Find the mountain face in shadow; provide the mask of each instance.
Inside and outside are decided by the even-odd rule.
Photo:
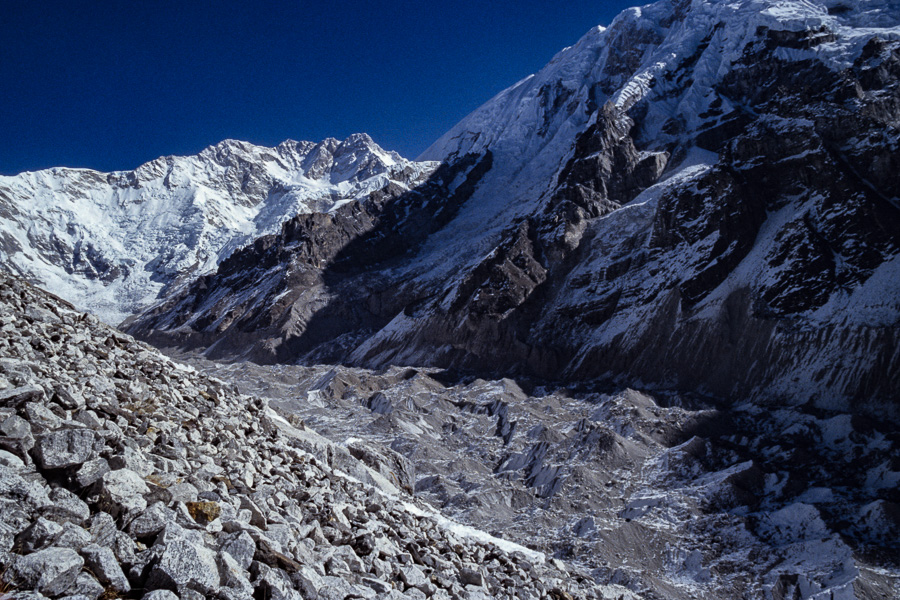
[[[899,236],[897,124],[900,120],[900,51],[894,27],[872,28],[869,4],[845,11],[789,2],[802,18],[774,3],[760,12],[753,3],[664,2],[627,12],[559,54],[544,70],[502,93],[459,124],[422,156],[444,162],[425,183],[410,191],[386,188],[330,212],[301,215],[231,256],[220,267],[129,324],[129,331],[162,344],[204,349],[209,356],[293,363],[328,361],[371,367],[399,364],[439,366],[501,374],[522,373],[573,380],[614,377],[728,397],[813,401],[824,407],[853,406],[897,417]]]

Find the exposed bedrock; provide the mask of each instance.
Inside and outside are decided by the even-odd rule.
[[[399,364],[451,367],[495,374],[526,374],[574,380],[612,378],[717,395],[861,409],[897,420],[900,302],[900,153],[897,141],[900,110],[900,43],[872,37],[848,67],[837,69],[815,53],[838,38],[826,28],[777,31],[760,26],[724,75],[702,86],[689,76],[725,41],[717,24],[690,57],[657,74],[642,97],[604,102],[595,85],[579,110],[591,111],[537,200],[515,194],[528,169],[509,174],[510,156],[491,152],[453,153],[425,184],[412,191],[382,191],[328,214],[304,215],[287,223],[280,234],[257,240],[173,299],[131,322],[129,331],[162,345],[204,349],[210,357],[244,357],[260,362],[309,363],[327,361],[371,367]],[[562,85],[541,88],[540,110],[576,115],[574,91]],[[543,127],[535,133],[546,147],[553,134]],[[661,126],[659,106],[675,106]],[[704,103],[686,101],[701,94]]]

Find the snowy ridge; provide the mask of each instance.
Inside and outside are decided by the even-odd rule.
[[[610,101],[626,113],[639,104],[646,110],[639,128],[631,133],[648,150],[669,150],[673,147],[690,148],[694,143],[693,134],[725,117],[741,113],[746,107],[710,92],[734,68],[748,49],[760,42],[760,30],[796,32],[821,29],[820,38],[808,49],[779,50],[781,57],[795,62],[815,57],[835,70],[845,68],[857,58],[866,42],[874,36],[889,40],[900,39],[900,6],[889,0],[740,0],[733,2],[709,0],[664,0],[622,12],[608,27],[595,26],[574,45],[559,52],[544,69],[501,92],[447,132],[420,156],[418,160],[450,160],[471,152],[493,152],[494,170],[459,216],[458,227],[436,237],[431,247],[442,256],[438,263],[449,266],[472,256],[472,244],[479,244],[475,254],[486,254],[506,224],[532,213],[551,192],[552,182],[572,155],[576,137],[595,121],[597,108]],[[477,228],[488,233],[484,237],[458,244],[459,232]]]
[[[598,26],[590,30],[575,45],[559,52],[544,69],[498,94],[451,129],[420,156],[420,160],[443,160],[456,155],[490,148],[495,154],[516,154],[526,163],[547,150],[558,133],[585,126],[595,107],[609,101],[626,110],[651,93],[656,101],[669,95],[674,86],[665,83],[665,75],[683,68],[685,59],[700,54],[692,70],[693,83],[683,94],[656,105],[660,114],[676,110],[697,115],[703,112],[707,90],[739,60],[747,45],[758,41],[758,30],[763,27],[776,31],[800,31],[817,28],[835,38],[807,50],[798,50],[791,58],[799,60],[814,55],[836,69],[848,67],[859,55],[866,42],[874,35],[890,40],[900,39],[900,5],[890,0],[741,0],[730,2],[711,0],[665,0],[624,11],[607,27]]]
[[[0,178],[0,265],[23,276],[116,324],[149,303],[170,285],[211,271],[235,249],[261,236],[277,232],[284,221],[299,213],[328,211],[391,185],[406,189],[424,180],[436,165],[409,161],[378,147],[368,135],[358,133],[342,141],[329,138],[319,143],[286,141],[271,149],[230,139],[209,147],[194,157],[162,157],[130,171],[103,173],[85,169],[57,168]]]

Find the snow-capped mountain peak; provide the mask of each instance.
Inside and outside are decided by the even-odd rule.
[[[57,168],[0,178],[0,264],[43,285],[115,324],[155,299],[165,287],[210,271],[236,248],[260,236],[278,231],[285,220],[304,212],[329,210],[391,184],[409,188],[424,180],[436,165],[408,161],[379,147],[367,134],[355,134],[342,141],[330,138],[319,143],[286,141],[272,148],[235,140],[224,140],[191,157],[162,156],[131,171],[103,173],[87,169]]]

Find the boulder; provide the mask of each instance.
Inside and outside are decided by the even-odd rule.
[[[52,547],[24,556],[20,556],[16,561],[13,567],[14,580],[20,588],[34,590],[51,597],[63,595],[75,582],[84,564],[83,559],[73,549]]]
[[[27,402],[41,400],[44,396],[44,391],[41,387],[34,385],[26,385],[22,386],[0,390],[0,407],[6,407],[17,408]]]
[[[83,463],[76,473],[75,478],[76,483],[83,489],[93,484],[111,470],[109,465],[106,459],[98,457]]]
[[[164,588],[177,591],[183,588],[193,589],[205,593],[211,593],[219,586],[220,582],[215,553],[208,549],[185,539],[174,539],[166,544],[158,561],[153,567],[148,577],[147,586]]]
[[[163,530],[168,523],[175,521],[175,515],[173,511],[169,509],[161,502],[156,502],[146,509],[131,522],[128,527],[129,533],[138,539],[144,539],[153,537]]]
[[[81,553],[85,560],[86,565],[102,583],[121,593],[126,593],[130,591],[131,587],[114,554],[110,548],[92,544],[82,549]]]
[[[49,546],[63,533],[63,527],[56,523],[41,517],[40,517],[27,528],[16,536],[16,547],[21,549],[23,554],[29,554]]]
[[[168,590],[162,589],[154,590],[147,593],[143,596],[141,600],[179,600],[178,596],[174,593]]]
[[[90,600],[96,600],[105,592],[105,588],[93,577],[89,574],[81,571],[75,579],[75,583],[66,590],[66,594],[82,597],[86,597]]]
[[[60,469],[80,465],[92,458],[95,435],[92,431],[84,429],[64,429],[41,434],[36,440],[32,453],[36,463],[43,469]]]
[[[114,517],[122,515],[133,516],[145,509],[147,504],[143,496],[149,492],[149,488],[142,477],[137,473],[128,469],[121,469],[104,474],[101,481],[100,507]]]

